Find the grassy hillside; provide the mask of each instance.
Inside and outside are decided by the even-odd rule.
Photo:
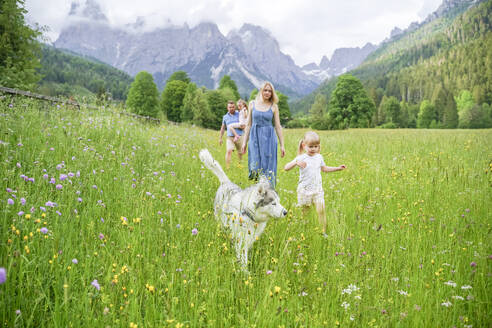
[[[492,102],[492,20],[492,1],[488,0],[463,12],[463,8],[456,8],[445,15],[430,22],[413,31],[408,31],[395,40],[385,43],[368,57],[359,67],[349,73],[359,78],[367,89],[374,97],[377,107],[383,95],[390,96],[412,103],[419,103],[425,99],[430,100],[436,88],[440,87],[457,96],[462,90],[468,90],[474,93],[476,100],[479,104]],[[317,93],[325,94],[329,98],[336,85],[336,77],[325,82],[312,94],[299,101],[292,104],[291,109],[292,113],[307,113]]]
[[[57,49],[51,46],[43,45],[42,50],[41,65],[40,72],[43,77],[40,83],[39,91],[44,94],[55,96],[61,95],[65,96],[84,97],[94,97],[105,93],[110,95],[112,99],[125,100],[128,91],[133,78],[126,73],[94,59],[83,57],[74,53],[64,50]]]
[[[225,148],[218,146],[218,132],[182,125],[150,125],[101,109],[97,111],[75,110],[0,96],[0,191],[0,268],[6,268],[6,281],[0,284],[0,321],[7,326],[43,327],[48,326],[104,327],[108,326],[221,327],[337,327],[379,326],[388,327],[468,326],[485,327],[492,323],[491,291],[492,253],[491,242],[491,130],[351,130],[321,133],[322,153],[328,165],[347,164],[347,170],[322,175],[329,221],[328,239],[323,238],[313,213],[304,218],[296,205],[297,171],[279,172],[278,190],[283,205],[290,211],[286,218],[270,222],[261,238],[253,245],[248,275],[240,270],[230,238],[213,216],[213,199],[219,181],[199,163],[197,153],[206,146],[223,165]],[[279,168],[292,159],[303,130],[285,130],[287,157],[279,159]],[[236,156],[228,175],[241,186],[248,186],[246,164],[238,165]]]

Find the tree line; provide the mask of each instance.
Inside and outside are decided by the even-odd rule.
[[[384,45],[374,53],[358,68],[349,72],[356,78],[360,80],[373,104],[369,127],[403,128],[492,128],[491,106],[492,102],[492,18],[492,1],[487,1],[456,17],[443,17],[403,37],[397,41]],[[327,116],[331,109],[331,99],[344,77],[330,79],[322,84],[316,92],[293,105],[293,111],[297,112],[296,119],[290,122],[290,126],[315,126],[320,125],[326,128],[351,127],[355,123],[335,124],[320,120],[321,115],[313,116],[323,108]]]
[[[186,72],[182,71],[175,72],[168,78],[161,94],[159,92],[151,74],[145,71],[141,71],[136,76],[134,81],[131,85],[126,102],[126,107],[131,111],[140,115],[154,117],[164,117],[171,122],[188,122],[206,128],[219,129],[222,123],[222,117],[227,112],[226,107],[229,100],[236,101],[241,98],[235,81],[231,79],[229,75],[224,75],[220,81],[218,88],[214,90],[210,90],[204,87],[199,87],[191,81]],[[285,124],[291,117],[287,96],[277,91],[279,98],[279,110],[281,123]],[[248,98],[254,99],[258,91],[254,88]]]

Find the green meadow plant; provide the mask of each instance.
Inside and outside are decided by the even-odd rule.
[[[347,164],[345,171],[322,175],[328,216],[328,238],[323,238],[314,212],[304,217],[296,205],[297,171],[279,172],[277,187],[283,205],[290,211],[285,219],[272,220],[253,247],[247,273],[241,270],[228,234],[213,217],[213,200],[218,183],[216,177],[201,165],[197,152],[205,147],[223,164],[225,150],[217,144],[218,132],[185,125],[147,123],[106,110],[77,109],[6,96],[0,96],[0,321],[3,326],[60,327],[351,327],[487,327],[492,323],[491,290],[492,261],[491,226],[492,200],[491,186],[492,130],[401,130],[361,129],[321,132],[321,151],[328,165]],[[287,156],[278,160],[281,168],[294,154],[305,129],[284,130]],[[242,187],[248,187],[246,159],[240,164],[235,156],[228,177]]]

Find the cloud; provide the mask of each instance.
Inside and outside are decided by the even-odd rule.
[[[283,52],[291,56],[297,64],[302,65],[311,62],[319,62],[323,55],[330,57],[334,50],[341,47],[363,47],[367,42],[378,43],[386,38],[394,27],[406,28],[412,21],[419,21],[437,8],[441,0],[417,0],[397,1],[375,0],[370,1],[362,0],[282,0],[206,0],[198,1],[192,0],[166,1],[144,0],[91,0],[98,3],[110,24],[116,27],[123,27],[136,22],[139,16],[145,23],[144,28],[148,30],[166,26],[187,24],[192,27],[204,21],[215,22],[224,35],[233,29],[239,29],[245,22],[261,26],[269,30],[278,41]],[[55,41],[60,31],[66,23],[71,3],[63,0],[26,0],[29,19],[50,27],[49,37]]]

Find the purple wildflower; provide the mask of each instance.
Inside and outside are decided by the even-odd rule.
[[[6,274],[6,269],[2,267],[0,267],[0,284],[6,283],[5,282],[7,277]]]
[[[271,270],[267,270],[266,273],[268,275],[272,274],[272,271]]]
[[[197,235],[198,233],[198,231],[195,227],[192,231],[192,235]]]
[[[14,205],[14,201],[10,198],[7,200],[7,204],[10,205]]]
[[[476,267],[477,265],[477,263],[475,262],[471,262],[470,265],[472,267]]]
[[[43,179],[48,179],[49,178],[48,174],[44,174],[43,177]]]
[[[74,264],[78,264],[78,260],[75,258],[73,259],[72,260],[73,265]]]
[[[18,309],[15,311],[16,315],[21,315],[21,313],[20,309]]]
[[[48,233],[48,229],[46,227],[42,227],[40,230],[41,233],[46,234]]]
[[[18,216],[23,216],[24,215],[24,211],[20,211],[16,214],[18,214]]]
[[[82,202],[83,201],[82,198],[79,197],[77,198],[78,202]]]
[[[176,227],[178,229],[180,229],[181,225],[180,227],[180,224],[177,224]]]
[[[57,184],[56,187],[57,190],[60,190],[64,187],[60,184]]]
[[[20,200],[21,204],[21,205],[25,205],[26,201],[26,199],[22,197]]]
[[[100,286],[97,280],[98,279],[94,279],[91,283],[91,285],[99,291],[100,290]]]
[[[59,179],[62,181],[66,180],[68,177],[66,174],[60,174]]]
[[[55,178],[51,178],[50,181],[51,184],[55,184],[56,183],[56,179]]]
[[[101,232],[99,235],[99,239],[102,239],[100,240],[104,239],[104,236]]]

